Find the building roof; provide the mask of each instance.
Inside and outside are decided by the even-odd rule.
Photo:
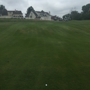
[[[43,11],[36,11],[37,15],[38,13],[40,17],[44,16],[45,17],[49,15],[50,17],[50,14],[49,13],[42,10]]]
[[[29,15],[32,11],[36,16],[37,17],[38,17],[37,13],[35,11],[32,6],[28,9],[30,10],[29,13],[26,14],[26,17],[29,17]]]
[[[13,11],[7,11],[9,12],[13,12],[13,14],[22,14],[22,12],[17,10]]]
[[[45,13],[49,15],[49,13],[42,10],[43,11],[35,11],[38,13]]]
[[[10,12],[14,12],[12,11],[7,11]]]
[[[13,14],[22,14],[22,12],[20,11],[13,11]]]

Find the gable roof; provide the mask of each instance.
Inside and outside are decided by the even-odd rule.
[[[22,12],[20,11],[13,11],[13,14],[22,14]]]
[[[42,10],[43,11],[35,11],[38,13],[42,16],[43,14],[43,16],[46,15],[51,15],[49,13]]]
[[[7,11],[10,12],[14,12],[12,11]]]
[[[14,10],[16,11],[7,11],[9,12],[13,12],[13,14],[22,14],[22,12],[20,11]]]
[[[26,17],[30,17],[29,16],[32,11],[34,13],[36,17],[38,17],[37,13],[35,11],[32,6],[29,8],[30,10],[28,14],[26,14]]]

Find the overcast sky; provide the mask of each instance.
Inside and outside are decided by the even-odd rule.
[[[36,11],[40,11],[43,10],[49,12],[50,10],[51,15],[57,15],[61,17],[62,16],[65,14],[69,13],[73,10],[77,10],[77,11],[81,12],[81,10],[82,6],[87,4],[90,3],[90,0],[0,0],[0,5],[3,4],[6,8],[8,10],[16,10],[14,9],[19,10],[20,10],[25,14],[27,9],[29,6],[33,6],[33,7]]]

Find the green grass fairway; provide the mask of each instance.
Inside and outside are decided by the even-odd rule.
[[[90,21],[79,21],[59,22],[37,21],[19,20],[21,21],[15,20],[5,20],[1,20],[0,23],[0,90],[90,90]],[[45,84],[49,84],[46,88]]]

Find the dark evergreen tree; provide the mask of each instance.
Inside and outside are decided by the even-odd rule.
[[[0,5],[0,10],[3,10],[1,11],[5,10],[5,6],[4,5]]]

